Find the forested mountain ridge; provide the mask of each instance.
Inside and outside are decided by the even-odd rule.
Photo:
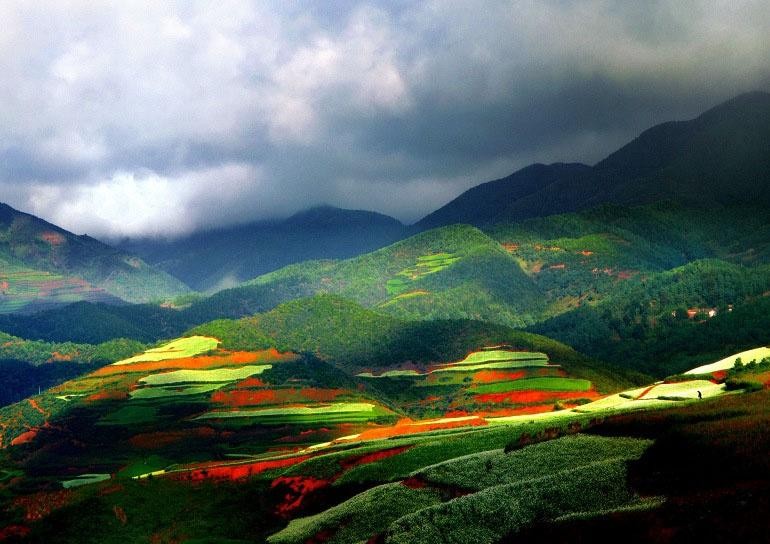
[[[528,174],[533,168],[553,168],[540,165],[528,167],[504,179],[474,187],[445,206],[422,219],[417,225],[426,228],[449,224],[457,217],[466,217],[467,221],[478,226],[587,209],[605,203],[631,205],[646,204],[662,200],[671,200],[684,205],[707,209],[740,204],[770,204],[770,92],[753,92],[738,96],[709,110],[692,120],[663,123],[651,128],[592,167],[573,166],[554,178],[535,178],[541,183],[537,188]],[[499,201],[477,198],[494,188],[497,195],[509,195],[503,206]]]

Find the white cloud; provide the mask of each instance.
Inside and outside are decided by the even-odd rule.
[[[53,222],[77,233],[96,233],[104,237],[117,238],[128,236],[159,235],[172,236],[187,233],[210,222],[212,212],[233,206],[241,197],[244,187],[259,181],[259,173],[248,164],[231,164],[216,168],[189,172],[173,178],[162,176],[152,171],[130,172],[116,172],[108,179],[67,187],[37,184],[31,187],[29,200],[34,214],[51,218]]]

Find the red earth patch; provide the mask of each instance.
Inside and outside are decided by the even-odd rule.
[[[516,371],[512,372],[508,371],[490,370],[483,370],[485,371],[480,371],[474,374],[473,379],[473,383],[492,383],[504,381],[512,381],[521,379],[527,376],[527,371]]]
[[[474,396],[475,401],[481,404],[509,403],[510,404],[533,404],[566,399],[591,398],[598,398],[599,394],[595,391],[514,391],[498,393],[479,394]]]

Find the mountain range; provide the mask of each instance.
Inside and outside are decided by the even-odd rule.
[[[594,166],[572,163],[538,164],[473,188],[411,226],[377,213],[318,206],[287,218],[200,232],[175,240],[124,240],[116,248],[0,204],[0,540],[27,542],[268,542],[272,544],[463,542],[572,542],[582,537],[645,542],[758,541],[766,534],[770,436],[770,108],[770,94],[753,93],[737,97],[692,120],[657,125]]]
[[[480,185],[467,191],[448,204],[419,221],[417,227],[429,228],[460,222],[479,226],[582,210],[605,203],[636,205],[666,200],[703,208],[749,204],[770,204],[770,93],[754,92],[741,95],[709,110],[692,120],[663,123],[651,128],[592,167],[580,164],[531,165],[505,178]]]

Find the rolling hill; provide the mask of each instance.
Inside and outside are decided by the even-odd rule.
[[[87,236],[78,236],[33,216],[16,210],[4,204],[0,204],[0,312],[28,312],[46,307],[82,300],[118,303],[123,302],[145,302],[172,297],[189,292],[189,288],[171,276],[155,269],[136,257],[115,249]]]
[[[206,291],[231,286],[290,264],[313,259],[333,259],[348,258],[386,246],[406,236],[408,229],[395,219],[375,212],[341,209],[328,206],[322,206],[303,211],[283,220],[265,221],[197,233],[174,240],[140,239],[122,241],[119,247],[139,255],[148,262],[171,274],[197,290]]]
[[[481,226],[586,209],[605,203],[636,205],[668,200],[703,209],[744,204],[755,206],[770,204],[770,93],[754,92],[741,95],[709,110],[693,120],[663,123],[650,129],[591,168],[580,165],[533,165],[500,180],[478,186],[464,193],[448,204],[419,221],[416,226],[424,229],[455,223],[458,219]]]
[[[397,380],[418,380],[414,375],[353,376],[313,356],[273,349],[233,350],[225,344],[245,340],[236,336],[225,341],[194,334],[140,353],[0,410],[3,444],[0,466],[4,508],[1,514],[4,534],[41,540],[113,542],[156,538],[283,542],[357,542],[379,537],[387,542],[431,542],[437,531],[458,530],[469,541],[493,541],[525,531],[561,528],[561,523],[609,518],[616,524],[632,513],[668,511],[670,524],[685,521],[666,501],[666,496],[690,497],[690,487],[663,485],[673,473],[708,486],[701,469],[718,456],[734,461],[723,469],[736,481],[751,482],[751,470],[766,466],[762,420],[766,418],[765,394],[725,395],[725,385],[694,376],[687,382],[660,383],[562,409],[512,415],[486,414],[477,404],[469,416],[451,412],[438,419],[406,419],[403,399],[373,387],[374,382]],[[569,392],[586,395],[583,384],[564,376],[527,376],[525,372],[556,371],[547,355],[513,346],[485,346],[432,371],[438,374],[470,374],[459,386],[472,395],[485,395],[478,388],[506,389],[510,395]],[[310,328],[322,319],[287,307],[272,320],[294,324],[288,329]],[[750,423],[758,438],[743,449],[734,447],[739,433],[724,434],[725,424]],[[677,456],[664,454],[695,442],[705,461],[690,467]],[[361,314],[338,299],[321,298],[308,305]],[[441,384],[416,382],[411,387],[440,393]],[[514,374],[501,381],[485,380],[494,373]],[[529,343],[548,340],[514,332]],[[542,383],[549,378],[563,389],[552,390]],[[496,370],[471,368],[496,363]]]
[[[492,239],[473,227],[457,225],[419,234],[371,253],[343,261],[311,261],[289,266],[247,282],[240,287],[219,292],[205,300],[194,303],[188,311],[194,321],[201,322],[218,317],[238,317],[267,310],[282,302],[319,293],[334,293],[362,304],[405,319],[474,319],[501,323],[522,325],[528,322],[541,305],[538,289],[508,252]]]
[[[769,216],[766,208],[724,207],[705,217],[703,210],[663,202],[639,207],[605,205],[591,210],[487,227],[486,233],[469,226],[450,226],[421,233],[374,252],[343,261],[313,261],[292,265],[208,297],[193,297],[174,309],[148,305],[116,306],[82,303],[27,316],[0,316],[0,329],[18,336],[54,341],[102,342],[111,338],[126,337],[148,342],[177,336],[191,327],[219,318],[239,318],[263,313],[291,300],[325,293],[341,295],[376,312],[407,321],[472,319],[507,326],[527,326],[562,340],[597,359],[662,376],[686,367],[695,356],[718,354],[713,343],[702,337],[700,320],[671,319],[671,311],[718,306],[722,314],[730,304],[738,316],[768,289],[766,263],[770,262]],[[759,327],[745,323],[730,333],[733,321],[724,321],[719,338],[741,338],[740,345],[730,340],[725,349],[763,340]],[[306,333],[318,342],[334,332],[320,328]],[[677,342],[676,356],[655,348]],[[747,308],[757,325],[766,320]]]

